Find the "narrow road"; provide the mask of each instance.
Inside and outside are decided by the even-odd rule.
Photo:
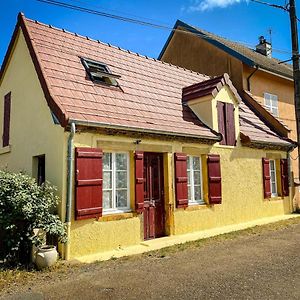
[[[155,254],[92,264],[74,268],[70,268],[62,274],[49,273],[41,282],[33,283],[29,290],[29,285],[21,287],[15,286],[14,291],[18,294],[10,295],[6,294],[5,299],[159,299],[281,299],[300,299],[300,224],[295,224],[279,230],[259,230],[253,234],[242,234],[230,239],[219,239],[211,241],[199,247],[189,247],[188,249],[165,252],[161,251]]]

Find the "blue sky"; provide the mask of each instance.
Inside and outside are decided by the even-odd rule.
[[[111,13],[140,19],[173,27],[177,19],[181,20],[232,40],[246,43],[253,46],[257,43],[258,36],[263,35],[269,39],[268,29],[272,28],[273,56],[283,60],[290,58],[290,29],[288,14],[280,10],[241,0],[155,0],[149,1],[139,0],[59,0],[65,2]],[[157,29],[123,22],[41,3],[36,0],[1,0],[0,5],[0,61],[2,62],[15,25],[18,12],[23,11],[27,17],[48,24],[97,39],[152,57],[158,56],[169,34],[167,30]],[[275,4],[283,5],[285,0],[272,0]]]

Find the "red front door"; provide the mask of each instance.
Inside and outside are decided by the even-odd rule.
[[[143,212],[144,220],[144,239],[152,239],[158,237],[164,236],[165,229],[165,225],[164,218],[165,220],[164,207],[164,193],[163,186],[164,182],[163,177],[163,158],[162,154],[150,153],[144,153],[144,176],[145,180],[144,185],[144,214]]]

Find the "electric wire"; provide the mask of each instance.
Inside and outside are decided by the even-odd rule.
[[[108,13],[84,7],[75,5],[69,3],[53,0],[36,0],[36,1],[47,4],[61,7],[96,15],[117,20],[131,23],[144,26],[152,27],[157,29],[161,29],[173,32],[178,32],[186,34],[195,35],[207,40],[215,40],[208,36],[200,33],[187,31],[165,25],[153,23],[153,22],[144,21],[132,18],[124,17],[119,15],[113,14]],[[256,47],[251,44],[245,42],[237,41],[231,41],[231,42],[243,45],[250,48],[254,49]],[[292,55],[291,51],[280,49],[273,48],[272,51],[284,54]],[[256,1],[252,0],[250,1]]]

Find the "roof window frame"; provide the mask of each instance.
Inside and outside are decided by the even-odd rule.
[[[119,87],[119,82],[115,79],[119,79],[122,76],[115,74],[113,74],[105,63],[91,59],[83,57],[80,57],[82,63],[88,75],[92,82],[106,85],[115,87]],[[93,72],[92,68],[95,67],[93,68],[97,68],[101,69]]]

